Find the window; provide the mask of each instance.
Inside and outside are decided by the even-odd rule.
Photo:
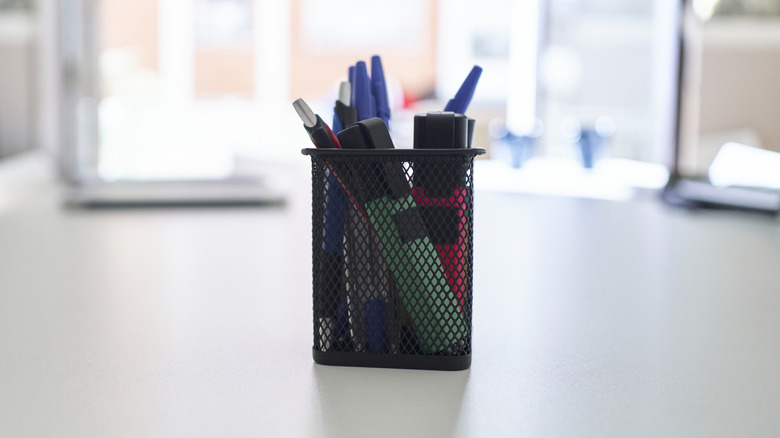
[[[399,147],[411,146],[411,117],[417,112],[441,109],[475,63],[485,69],[469,113],[478,121],[474,145],[488,148],[491,157],[500,160],[510,138],[534,138],[534,145],[525,158],[581,164],[580,133],[594,129],[605,138],[600,156],[662,163],[671,146],[670,128],[674,65],[658,61],[673,56],[674,32],[661,39],[670,10],[656,2],[599,0],[486,0],[477,8],[465,0],[401,0],[393,2],[367,2],[356,0],[93,0],[82,2],[82,10],[70,4],[61,6],[64,41],[63,59],[65,94],[65,125],[77,174],[93,174],[104,180],[184,179],[220,179],[232,174],[239,159],[291,159],[308,141],[289,104],[295,98],[303,96],[322,117],[328,120],[339,81],[346,78],[347,66],[376,54],[382,55],[394,110],[393,133]]]

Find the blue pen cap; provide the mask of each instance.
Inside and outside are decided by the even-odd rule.
[[[355,81],[356,75],[356,66],[349,66],[348,71],[348,78],[350,85],[351,92],[349,106],[355,108],[355,91],[356,79]]]
[[[365,120],[374,117],[375,110],[371,102],[372,97],[370,81],[365,61],[360,61],[356,63],[355,76],[355,83],[352,94],[354,101],[354,106],[357,112],[358,121]]]
[[[457,92],[454,98],[449,101],[445,107],[444,111],[450,111],[464,115],[472,99],[478,82],[482,72],[482,68],[476,65],[475,65]]]
[[[380,57],[378,55],[374,55],[371,60],[371,86],[373,95],[375,99],[376,116],[381,118],[389,127],[389,122],[391,114],[385,78]]]

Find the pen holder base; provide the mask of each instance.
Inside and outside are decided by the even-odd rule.
[[[314,362],[322,365],[339,366],[351,366],[379,368],[418,369],[448,371],[459,371],[468,369],[471,364],[471,355],[453,356],[434,356],[407,354],[396,354],[366,353],[358,354],[350,352],[324,352],[312,349]]]
[[[471,359],[473,233],[473,157],[485,153],[483,149],[381,150],[303,149],[302,153],[312,158],[312,194],[313,356],[316,363],[329,365],[446,370],[461,370],[470,367]]]

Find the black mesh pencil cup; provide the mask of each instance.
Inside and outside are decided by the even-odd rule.
[[[455,370],[467,369],[471,362],[473,228],[473,157],[485,153],[483,149],[398,150],[303,149],[302,153],[312,158],[313,357],[316,363],[332,365]]]

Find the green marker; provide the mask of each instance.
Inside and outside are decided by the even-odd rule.
[[[467,336],[468,328],[458,305],[457,299],[449,284],[435,247],[426,233],[418,208],[411,195],[397,200],[386,196],[365,203],[364,207],[370,222],[378,234],[383,256],[387,262],[393,275],[402,302],[411,318],[417,340],[424,353],[431,354],[441,352],[454,345]]]

